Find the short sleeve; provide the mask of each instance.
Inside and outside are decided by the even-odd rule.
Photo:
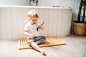
[[[29,27],[30,26],[26,25],[25,24],[24,31],[29,31]]]

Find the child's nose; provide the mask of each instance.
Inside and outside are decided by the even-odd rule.
[[[36,22],[35,20],[34,22]]]

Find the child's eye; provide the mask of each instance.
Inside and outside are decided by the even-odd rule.
[[[36,19],[36,21],[37,21],[37,20]]]
[[[34,21],[34,20],[33,19],[33,21]]]

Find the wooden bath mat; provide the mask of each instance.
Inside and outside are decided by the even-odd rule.
[[[67,44],[63,42],[63,41],[56,37],[47,37],[46,41],[43,43],[37,46],[39,46],[39,47],[52,46],[58,45],[62,45]],[[19,49],[24,49],[33,48],[27,43],[27,39],[19,39],[18,41]]]

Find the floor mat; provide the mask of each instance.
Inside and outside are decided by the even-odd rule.
[[[61,40],[57,37],[47,37],[46,41],[43,43],[37,46],[42,47],[52,46],[59,45],[65,45],[66,43]],[[18,39],[19,50],[20,49],[24,49],[33,48],[27,43],[27,39]]]

